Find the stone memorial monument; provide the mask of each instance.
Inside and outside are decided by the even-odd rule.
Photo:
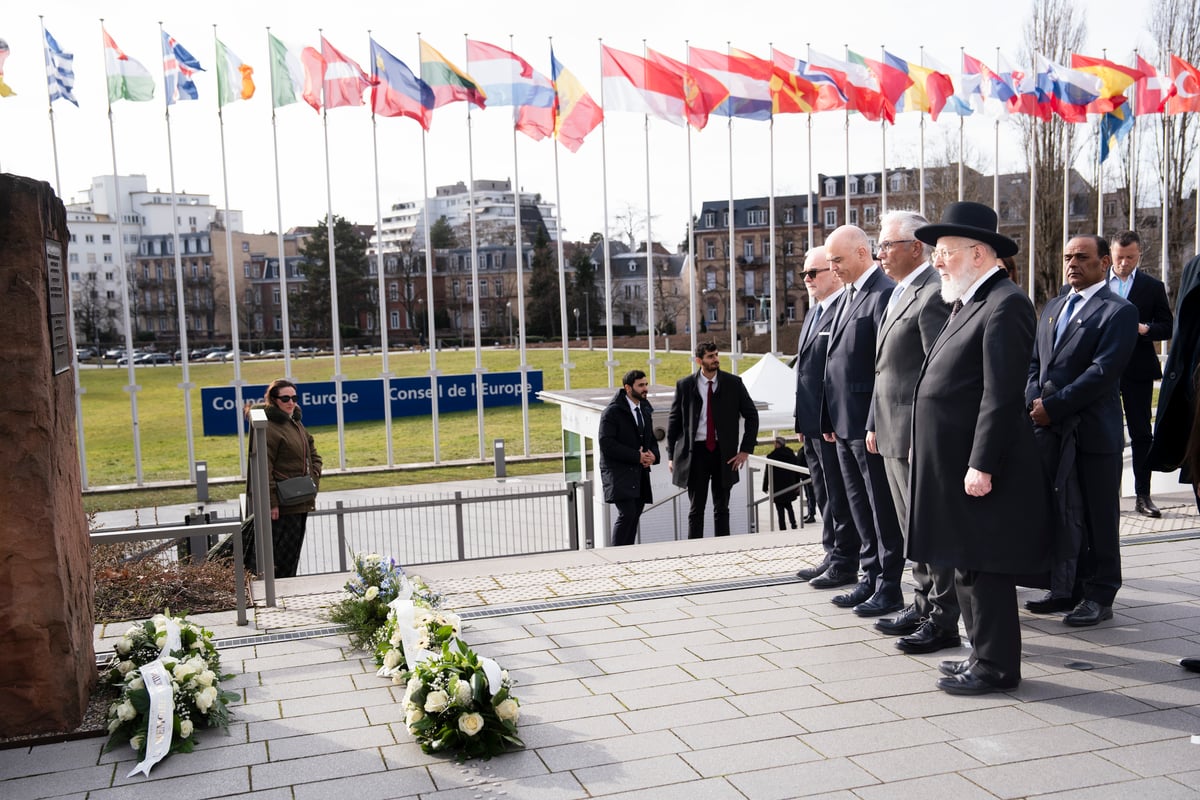
[[[0,590],[0,737],[71,729],[79,724],[97,677],[94,655],[91,562],[87,525],[81,502],[81,481],[77,450],[71,330],[68,307],[68,232],[64,206],[47,183],[9,174],[0,174],[0,387]]]

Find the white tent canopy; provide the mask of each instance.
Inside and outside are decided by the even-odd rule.
[[[775,430],[791,430],[794,426],[796,379],[793,369],[772,354],[768,353],[752,366],[740,375],[752,399],[759,404],[766,403],[768,408],[759,412],[760,420],[759,427],[760,433]]]

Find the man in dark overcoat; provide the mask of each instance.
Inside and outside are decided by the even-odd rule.
[[[942,297],[952,305],[950,318],[925,360],[914,390],[908,553],[910,560],[954,568],[959,604],[973,648],[969,659],[942,662],[938,687],[949,693],[975,695],[1015,688],[1020,680],[1020,631],[1014,575],[1042,571],[1049,565],[1048,497],[1034,436],[1026,414],[1023,389],[1034,340],[1036,317],[1031,301],[997,264],[997,257],[1016,254],[1016,242],[998,233],[996,212],[980,203],[960,202],[949,205],[941,222],[916,229],[915,237],[934,246],[933,263],[942,276]]]
[[[605,501],[615,505],[618,514],[613,529],[612,544],[617,546],[633,544],[636,537],[639,520],[645,505],[653,502],[649,468],[661,460],[658,445],[652,429],[652,408],[647,399],[649,384],[645,372],[632,369],[624,375],[622,387],[602,413],[598,431],[601,477]]]

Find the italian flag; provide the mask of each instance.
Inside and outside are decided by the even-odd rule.
[[[154,79],[142,64],[126,55],[102,26],[109,102],[124,99],[135,101],[149,101],[154,97]]]

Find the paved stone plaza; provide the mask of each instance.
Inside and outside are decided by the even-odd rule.
[[[1194,510],[1183,494],[1161,498],[1163,521],[1123,515],[1125,581],[1112,620],[1090,629],[1067,629],[1060,618],[1022,614],[1025,681],[1017,691],[976,698],[948,696],[934,688],[938,660],[965,656],[965,649],[924,656],[903,655],[867,621],[828,603],[829,595],[790,579],[791,572],[818,557],[815,525],[802,531],[425,567],[421,574],[467,617],[464,639],[511,671],[522,706],[520,732],[528,747],[492,761],[462,763],[424,755],[404,729],[399,701],[404,689],[374,675],[374,665],[339,635],[314,635],[343,578],[328,576],[281,581],[278,608],[254,607],[250,627],[236,627],[233,612],[197,617],[223,640],[222,663],[236,676],[228,686],[243,693],[229,737],[205,731],[195,754],[170,757],[146,777],[125,778],[134,764],[128,749],[101,756],[102,738],[0,751],[0,798],[130,798],[249,796],[265,798],[403,798],[429,800],[620,798],[627,800],[759,800],[813,796],[844,798],[1200,798],[1200,676],[1177,667],[1178,656],[1200,653],[1200,541]],[[98,653],[128,626],[97,626]]]

